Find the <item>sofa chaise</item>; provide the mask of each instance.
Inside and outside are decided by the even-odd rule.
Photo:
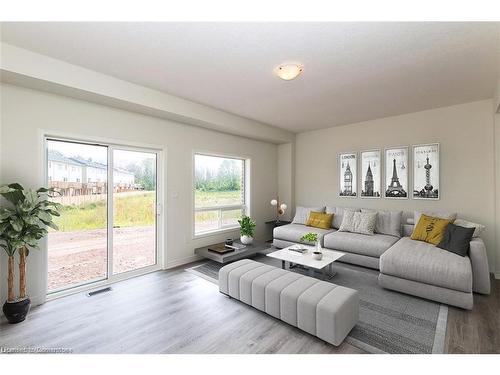
[[[473,292],[484,294],[490,294],[490,279],[488,262],[485,244],[481,238],[473,238],[470,244],[469,254],[464,257],[455,254],[428,243],[412,240],[409,236],[404,236],[380,256],[380,273],[378,279],[379,285],[385,288],[394,290],[470,310],[473,306]]]

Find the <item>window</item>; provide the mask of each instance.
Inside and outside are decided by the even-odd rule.
[[[89,173],[88,163],[92,160],[101,164],[102,168],[98,184],[83,183],[77,187],[73,184],[60,184],[61,181],[80,182],[80,177],[66,177],[64,172],[49,178],[49,187],[57,188],[62,193],[50,199],[62,205],[60,215],[54,219],[60,230],[49,229],[48,238],[48,259],[47,276],[49,293],[60,293],[75,288],[86,288],[89,284],[113,282],[129,275],[148,272],[159,268],[158,252],[159,244],[159,202],[158,193],[159,187],[157,176],[159,151],[112,144],[87,143],[83,141],[52,138],[45,139],[47,162],[55,158],[82,159],[82,174]],[[129,175],[133,186],[121,187],[115,174],[116,170],[126,171]],[[134,186],[142,186],[139,191]],[[70,170],[77,167],[69,166]]]
[[[247,213],[245,167],[246,161],[243,159],[215,156],[200,154],[195,154],[194,161],[194,196],[195,202],[194,211],[194,236],[217,231],[238,227],[238,219],[243,215]]]

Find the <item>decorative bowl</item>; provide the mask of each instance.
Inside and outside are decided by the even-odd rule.
[[[313,254],[313,258],[316,260],[321,260],[323,256],[323,253],[322,252],[314,251]]]

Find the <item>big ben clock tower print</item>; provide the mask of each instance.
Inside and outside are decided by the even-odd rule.
[[[357,153],[341,153],[338,160],[339,168],[339,197],[357,197]]]

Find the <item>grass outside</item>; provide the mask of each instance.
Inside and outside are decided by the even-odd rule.
[[[196,207],[209,207],[223,205],[236,205],[241,204],[242,199],[241,196],[241,189],[236,191],[211,191],[207,192],[203,191],[195,191],[195,201]],[[218,209],[213,211],[209,211],[199,212],[195,214],[195,223],[197,232],[202,231],[216,229],[218,228],[219,217],[219,213]],[[222,225],[226,225],[237,224],[237,220],[242,216],[242,211],[238,209],[239,210],[223,211],[221,214]]]
[[[202,207],[206,207],[222,205],[234,205],[241,204],[242,200],[241,195],[242,193],[240,189],[236,191],[212,191],[208,192],[202,191],[195,191],[195,203],[198,208]]]
[[[145,192],[142,194],[122,197],[116,196],[115,200],[114,219],[114,225],[121,227],[144,226],[153,225],[155,220],[155,192]],[[79,205],[64,205],[60,217],[55,218],[55,222],[59,227],[60,231],[67,232],[71,231],[101,229],[106,227],[107,211],[106,200]],[[241,191],[202,192],[197,191],[195,195],[196,207],[205,207],[223,205],[239,204],[241,201]],[[213,225],[218,222],[218,211],[211,211],[207,212],[201,212],[196,214],[196,222],[205,225]],[[232,223],[241,217],[241,210],[233,210],[223,212],[222,221],[226,224]]]
[[[155,192],[145,192],[144,194],[122,197],[116,197],[114,211],[114,225],[121,227],[142,226],[153,225],[155,221]],[[106,227],[107,213],[106,200],[79,205],[65,205],[61,211],[61,216],[54,219],[62,232],[84,230],[101,229]]]

